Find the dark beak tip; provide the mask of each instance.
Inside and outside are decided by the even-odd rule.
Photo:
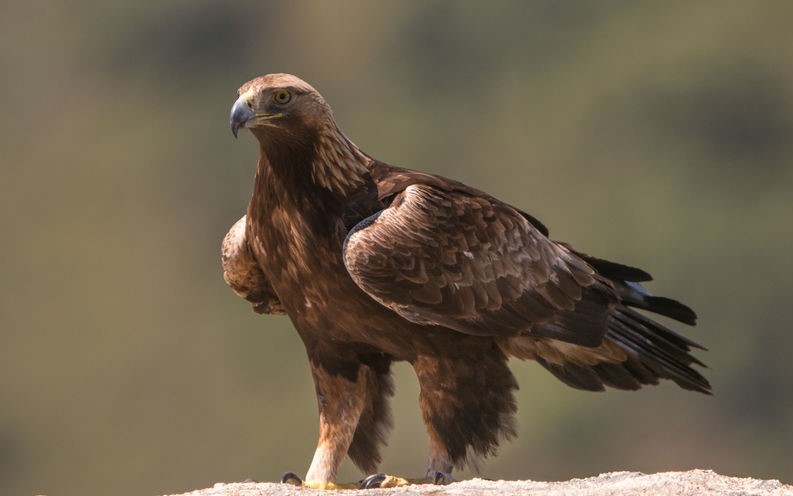
[[[232,133],[236,139],[237,138],[239,129],[245,125],[250,120],[254,118],[254,113],[246,101],[239,99],[233,104],[230,115],[230,125]]]

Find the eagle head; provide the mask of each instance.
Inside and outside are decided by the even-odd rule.
[[[371,160],[341,132],[336,124],[331,108],[317,90],[298,77],[288,74],[270,74],[253,79],[238,89],[239,97],[232,106],[230,116],[230,126],[235,138],[240,128],[248,128],[260,143],[262,152],[275,169],[293,168],[297,163],[308,166],[310,179],[320,186],[341,194],[345,194],[362,183],[362,177],[368,172],[367,165]]]
[[[262,138],[277,137],[281,134],[290,134],[295,137],[301,137],[306,131],[331,124],[333,120],[331,109],[322,96],[309,84],[297,77],[289,74],[269,74],[254,79],[244,84],[238,91],[239,97],[232,107],[230,117],[231,130],[236,138],[239,128],[245,127],[251,130],[261,142]]]

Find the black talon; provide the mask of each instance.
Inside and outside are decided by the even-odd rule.
[[[385,473],[377,473],[369,476],[360,481],[360,489],[364,489],[379,488],[380,486],[387,477]]]
[[[297,486],[302,486],[303,481],[299,476],[292,472],[286,472],[281,476],[280,483],[285,484],[289,484]]]
[[[440,471],[433,471],[435,472],[427,475],[432,479],[434,484],[439,485],[443,485],[450,484],[453,480],[450,474],[445,473]]]

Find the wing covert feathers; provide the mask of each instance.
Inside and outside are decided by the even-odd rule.
[[[359,223],[350,232],[345,242],[344,258],[347,269],[354,281],[373,298],[412,322],[428,325],[439,325],[472,335],[515,336],[526,332],[588,346],[599,345],[605,333],[609,307],[617,302],[616,291],[598,278],[594,269],[566,248],[549,240],[520,213],[511,207],[491,198],[414,183],[396,196],[389,207]]]

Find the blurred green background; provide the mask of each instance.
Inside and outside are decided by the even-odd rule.
[[[316,443],[316,403],[302,345],[286,317],[260,317],[223,285],[218,248],[227,228],[244,212],[252,187],[257,147],[249,133],[233,141],[227,116],[239,85],[262,72],[293,72],[315,85],[333,106],[340,125],[361,148],[384,161],[459,178],[532,213],[580,250],[646,268],[658,278],[650,290],[686,301],[700,313],[700,326],[684,332],[711,350],[701,354],[716,392],[713,398],[686,392],[668,384],[635,392],[584,393],[567,388],[534,363],[512,363],[519,382],[519,437],[481,465],[482,477],[562,479],[615,470],[661,471],[708,467],[724,474],[793,480],[793,337],[790,317],[793,268],[793,1],[556,2],[351,2],[173,1],[43,2],[14,0],[0,3],[0,261],[0,495],[157,494],[203,487],[218,481],[274,480],[286,470],[304,473]],[[396,366],[395,428],[381,468],[397,474],[422,475],[427,443],[418,408],[416,380],[408,366]],[[361,475],[346,461],[340,479],[355,480]]]

